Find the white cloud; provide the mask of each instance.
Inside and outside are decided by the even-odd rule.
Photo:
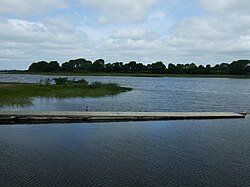
[[[104,24],[112,22],[116,22],[116,23],[133,21],[138,22],[138,21],[142,21],[146,18],[149,11],[155,5],[161,0],[105,0],[105,2],[102,0],[81,0],[82,4],[91,7],[97,11],[100,11],[102,14],[99,18],[98,22]]]
[[[142,28],[138,28],[138,27],[136,28],[124,28],[116,31],[112,33],[111,38],[121,40],[143,40],[150,41],[154,40],[158,38],[158,35],[156,33],[148,31]]]
[[[192,16],[183,14],[175,17],[170,13],[175,11],[174,7],[170,12],[161,7],[151,8],[162,0],[106,0],[104,4],[102,0],[80,0],[86,7],[96,9],[95,11],[85,15],[85,12],[77,12],[75,8],[73,12],[67,12],[62,16],[50,17],[46,16],[37,21],[25,20],[21,18],[12,19],[5,16],[0,19],[0,69],[6,69],[2,66],[9,67],[8,63],[15,63],[16,67],[27,68],[31,62],[41,60],[58,60],[61,62],[74,58],[83,57],[92,60],[99,58],[104,58],[107,62],[122,61],[126,62],[132,60],[140,62],[150,63],[159,60],[166,62],[184,63],[192,61],[198,63],[204,64],[209,63],[216,63],[235,60],[241,58],[249,58],[250,54],[250,14],[248,14],[249,5],[248,1],[240,0],[224,0],[220,1],[210,0],[199,0],[202,6],[208,12]],[[65,6],[55,4],[60,0],[42,1],[36,1],[37,4],[32,8],[33,1],[29,0],[15,1],[17,6],[24,7],[19,10],[13,7],[13,12],[16,10],[18,14],[25,14],[29,11],[34,12],[47,9],[46,7],[59,8]],[[6,12],[10,12],[10,8],[6,11],[14,1],[1,0],[4,6],[0,6],[0,14]],[[165,5],[167,8],[168,3],[174,2],[185,7],[185,1],[167,0]],[[107,25],[97,25],[94,19],[99,17],[99,23]],[[189,0],[188,7],[192,6]]]
[[[248,0],[199,0],[201,5],[207,10],[212,13],[221,14],[227,14],[225,15],[234,14],[240,14],[249,15],[250,13],[250,1]]]
[[[61,9],[67,7],[67,0],[1,0],[0,10],[0,14],[7,15],[29,15],[45,13],[43,12],[46,11],[56,9]]]
[[[29,43],[45,42],[58,43],[73,43],[79,41],[79,35],[81,35],[82,40],[86,38],[86,36],[65,20],[61,18],[56,18],[54,19],[50,19],[43,23],[41,22],[34,22],[16,19],[0,19],[0,41],[12,42]]]
[[[100,24],[104,24],[102,25],[106,24],[109,24],[110,22],[109,18],[105,16],[101,15],[101,17],[100,15],[97,22]]]
[[[18,58],[21,63],[22,61],[25,67],[33,61],[40,60],[67,59],[73,56],[80,55],[80,51],[81,49],[83,54],[86,49],[89,42],[88,37],[84,30],[84,28],[75,26],[62,17],[58,17],[56,18],[50,18],[43,22],[34,22],[16,19],[8,19],[4,18],[0,19],[0,61],[16,61]]]
[[[158,10],[155,11],[148,16],[150,20],[152,20],[157,21],[166,19],[166,13],[162,11]]]
[[[227,16],[207,16],[191,18],[186,19],[179,22],[173,29],[173,35],[166,41],[167,45],[174,47],[177,49],[186,53],[186,59],[190,59],[194,58],[198,62],[203,60],[208,62],[212,59],[217,63],[221,58],[224,61],[230,60],[229,61],[233,60],[237,58],[248,58],[250,54],[249,47],[250,49],[250,25],[247,23],[250,23],[250,16],[238,15],[229,15]]]

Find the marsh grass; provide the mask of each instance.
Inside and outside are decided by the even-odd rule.
[[[129,88],[121,87],[117,84],[111,83],[107,83],[95,82],[91,84],[86,83],[84,84],[67,84],[57,85],[53,84],[49,85],[34,84],[20,83],[0,83],[0,106],[5,106],[18,105],[16,106],[31,105],[32,103],[32,98],[38,97],[55,98],[63,98],[86,97],[97,97],[104,96],[113,95],[132,90]]]

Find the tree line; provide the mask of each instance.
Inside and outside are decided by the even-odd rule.
[[[103,59],[99,59],[93,62],[90,61],[83,58],[78,58],[80,59],[71,60],[60,65],[57,61],[53,61],[49,62],[43,61],[35,62],[30,65],[28,71],[35,72],[77,72],[92,73],[96,72],[119,73],[142,73],[165,74],[222,74],[243,75],[250,74],[250,60],[238,60],[231,63],[224,63],[218,64],[214,66],[209,65],[209,64],[205,66],[201,65],[197,65],[194,63],[181,64],[177,64],[169,63],[167,67],[163,62],[159,61],[151,64],[146,65],[132,61],[128,63],[119,62],[111,63],[106,64]]]

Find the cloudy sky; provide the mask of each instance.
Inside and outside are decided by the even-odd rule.
[[[170,62],[179,63],[194,62],[198,64],[229,62],[238,59],[250,59],[250,0],[244,0],[131,0],[0,0],[0,69],[26,69],[32,62],[42,60],[50,61],[57,60],[62,63],[70,59],[82,57],[91,60],[102,58],[107,62],[124,61],[135,60],[146,64],[161,60],[166,64]]]

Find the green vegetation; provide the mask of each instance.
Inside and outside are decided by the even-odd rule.
[[[114,75],[123,74],[126,76],[132,75],[137,76],[160,76],[183,75],[185,76],[190,75],[237,75],[250,76],[250,60],[241,60],[235,61],[230,64],[228,63],[224,63],[218,64],[214,66],[208,65],[205,66],[201,65],[197,66],[197,65],[193,63],[187,64],[178,64],[176,65],[172,63],[168,64],[168,68],[160,61],[150,64],[146,65],[132,61],[126,64],[122,62],[108,63],[106,65],[104,60],[100,59],[92,63],[90,60],[82,59],[71,60],[62,64],[61,67],[57,61],[47,62],[43,61],[32,63],[29,68],[28,72],[39,73],[71,73],[75,75],[78,74],[97,74],[99,75],[103,73],[106,74],[110,74]]]
[[[40,80],[39,84],[17,83],[0,83],[0,106],[19,105],[27,105],[32,104],[32,98],[37,97],[46,97],[50,98],[51,97],[60,98],[83,97],[97,97],[101,96],[114,95],[123,92],[130,91],[130,88],[121,87],[114,83],[108,83],[94,82],[89,84],[83,79],[77,81],[75,80],[69,80],[66,78],[59,78],[57,79],[50,79]],[[52,84],[54,80],[57,84]]]
[[[37,74],[41,75],[56,76],[98,76],[117,76],[136,77],[181,77],[200,78],[244,78],[250,78],[250,74],[248,75],[239,75],[219,74],[162,74],[142,73],[105,73],[107,72],[92,73],[72,72],[38,72],[20,71],[9,71],[5,73],[14,74],[32,74],[37,75]]]

